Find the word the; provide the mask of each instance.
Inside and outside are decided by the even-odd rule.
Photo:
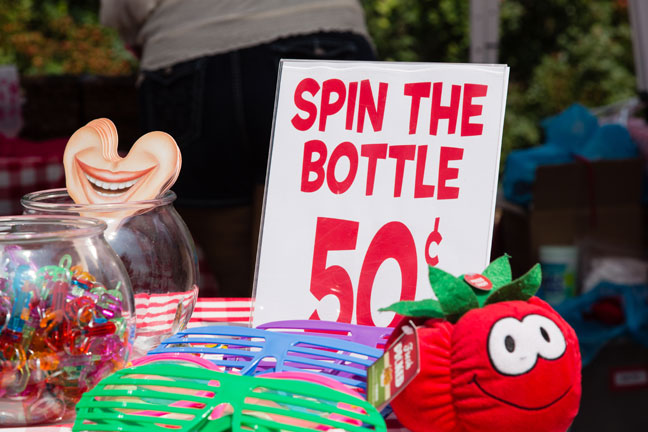
[[[417,129],[421,99],[426,98],[431,98],[431,104],[429,124],[429,135],[437,135],[439,119],[448,119],[448,134],[456,134],[459,107],[461,104],[461,121],[460,136],[477,136],[483,133],[483,124],[469,122],[472,117],[482,115],[482,105],[473,103],[473,98],[487,96],[487,86],[478,84],[451,85],[450,106],[441,106],[441,96],[443,89],[443,82],[431,82],[408,83],[404,87],[404,94],[411,97],[409,129],[409,134],[415,134]],[[463,100],[460,105],[462,92]]]

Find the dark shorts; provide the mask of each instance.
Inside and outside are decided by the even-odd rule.
[[[264,184],[272,123],[278,67],[280,58],[334,60],[375,60],[374,50],[364,37],[351,33],[318,33],[309,35],[291,37],[254,47],[184,62],[161,70],[144,72],[139,94],[144,132],[159,130],[167,132],[175,138],[182,152],[183,161],[181,173],[173,189],[178,196],[177,204],[183,206],[220,207],[250,203],[255,184]]]

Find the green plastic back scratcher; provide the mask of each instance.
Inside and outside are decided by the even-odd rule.
[[[351,432],[386,431],[384,420],[377,410],[367,402],[352,395],[310,382],[237,375],[179,364],[152,363],[120,370],[105,378],[93,389],[83,395],[76,407],[77,415],[72,431],[181,432],[257,431],[262,432],[293,431],[297,432],[334,430]]]

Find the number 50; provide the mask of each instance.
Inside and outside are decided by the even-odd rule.
[[[400,300],[414,300],[417,282],[417,257],[414,239],[408,228],[402,222],[388,222],[380,228],[371,241],[364,258],[358,283],[356,314],[358,324],[375,325],[371,313],[371,299],[373,286],[376,275],[383,262],[390,258],[396,259],[401,271]],[[350,276],[344,268],[338,265],[326,266],[328,251],[356,250],[359,222],[347,220],[319,217],[317,220],[311,276],[310,291],[318,301],[328,295],[333,295],[339,300],[340,310],[336,321],[350,323],[353,315],[354,299],[353,285]],[[320,319],[316,309],[309,319]],[[398,317],[393,318],[390,327],[397,323]]]

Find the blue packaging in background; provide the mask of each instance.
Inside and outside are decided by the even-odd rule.
[[[538,296],[553,305],[559,304],[566,299],[577,295],[577,274],[578,252],[576,246],[564,245],[544,245],[539,248],[539,259],[542,271],[542,282],[540,290],[538,292]]]

